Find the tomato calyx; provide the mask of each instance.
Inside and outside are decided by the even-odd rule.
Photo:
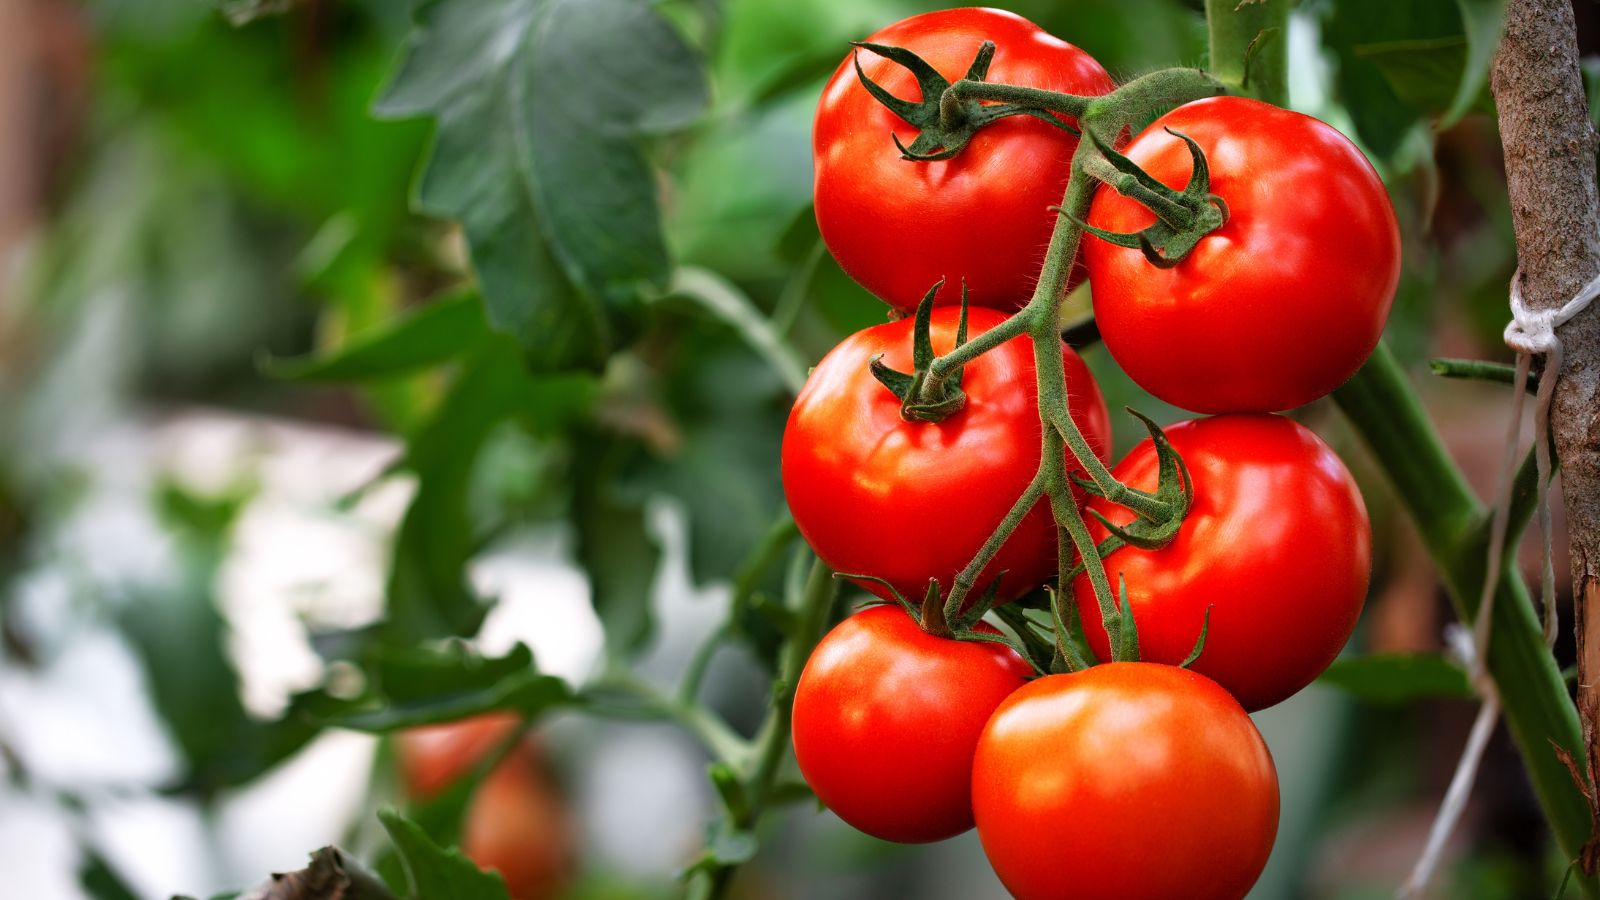
[[[1192,503],[1192,481],[1187,465],[1158,424],[1138,411],[1128,408],[1128,412],[1145,425],[1156,451],[1158,463],[1158,485],[1154,493],[1139,491],[1112,479],[1109,490],[1097,482],[1075,474],[1072,479],[1084,491],[1130,509],[1136,514],[1135,520],[1127,525],[1117,525],[1093,507],[1087,510],[1112,537],[1121,542],[1118,546],[1129,545],[1148,550],[1159,549],[1175,539]]]
[[[891,135],[904,160],[931,161],[953,158],[967,145],[978,130],[998,120],[1019,115],[1032,117],[1074,135],[1079,132],[1056,114],[1078,115],[1087,105],[1089,98],[1018,86],[990,84],[984,80],[997,48],[992,41],[984,41],[964,77],[952,84],[920,56],[906,48],[868,42],[851,42],[855,47],[869,51],[901,65],[914,75],[922,92],[920,101],[912,101],[897,97],[869,77],[861,67],[858,53],[852,57],[860,83],[874,98],[920,132],[908,147],[897,135]]]
[[[1088,174],[1125,196],[1143,205],[1157,216],[1157,221],[1137,232],[1119,233],[1097,228],[1068,213],[1072,221],[1087,233],[1114,245],[1139,250],[1151,264],[1160,268],[1173,268],[1185,259],[1203,237],[1224,225],[1229,217],[1228,205],[1220,196],[1210,192],[1210,172],[1205,153],[1193,139],[1168,127],[1167,132],[1185,142],[1191,154],[1193,167],[1189,181],[1181,191],[1169,188],[1110,146],[1092,129],[1086,129],[1087,135],[1099,158],[1091,158],[1085,169]]]
[[[882,362],[882,354],[873,357],[869,364],[874,377],[901,400],[901,417],[909,422],[940,422],[964,408],[967,398],[961,387],[963,367],[957,366],[947,374],[933,371],[936,358],[931,341],[931,321],[934,298],[944,283],[943,279],[930,288],[918,305],[913,330],[913,374],[901,373]],[[955,348],[967,343],[968,325],[968,292],[963,283],[960,319],[955,338]]]

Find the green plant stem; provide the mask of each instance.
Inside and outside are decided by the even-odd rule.
[[[595,714],[619,717],[640,717],[671,720],[697,738],[716,759],[733,761],[745,758],[750,752],[750,743],[736,733],[716,714],[698,702],[682,700],[664,693],[625,670],[608,673],[589,689],[596,697],[610,691],[637,701],[638,707],[608,706],[602,702],[591,703],[587,708]]]
[[[1281,106],[1286,106],[1288,101],[1288,36],[1289,0],[1205,0],[1209,41],[1209,70],[1233,93],[1254,97]]]
[[[1387,345],[1381,343],[1367,364],[1332,397],[1372,450],[1415,523],[1463,622],[1474,621],[1486,571],[1486,513],[1446,451]],[[1488,667],[1500,693],[1509,730],[1523,756],[1528,774],[1563,855],[1574,859],[1591,832],[1587,805],[1552,747],[1552,743],[1582,759],[1578,715],[1555,661],[1543,642],[1542,629],[1526,587],[1513,567],[1505,568],[1496,587]],[[1600,897],[1600,888],[1591,877],[1579,881],[1586,897]]]
[[[947,99],[952,102],[971,100],[1001,102],[1029,108],[1060,113],[1072,117],[1082,116],[1094,98],[1017,85],[983,82],[963,79],[952,84],[941,101],[942,106]]]
[[[945,622],[955,622],[961,615],[965,600],[975,585],[984,568],[989,564],[1004,543],[1044,496],[1046,491],[1045,471],[1041,467],[975,557],[957,574],[944,608]]]
[[[1448,378],[1485,381],[1509,385],[1515,384],[1516,378],[1516,366],[1482,360],[1447,358],[1436,358],[1429,361],[1429,367],[1433,374]],[[1537,391],[1537,376],[1530,374],[1524,384],[1525,390],[1531,394]]]
[[[817,559],[812,565],[797,603],[795,631],[785,645],[771,708],[754,741],[753,749],[738,765],[745,801],[742,809],[728,812],[730,824],[735,831],[748,831],[755,826],[771,801],[778,777],[790,750],[793,702],[798,681],[805,664],[829,623],[837,591],[837,583],[831,570]],[[737,867],[731,864],[717,863],[697,870],[689,885],[688,896],[697,900],[714,900],[723,896]]]

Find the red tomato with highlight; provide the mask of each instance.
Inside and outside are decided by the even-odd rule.
[[[1225,201],[1231,216],[1222,227],[1201,239],[1190,255],[1171,269],[1151,265],[1139,250],[1119,247],[1086,234],[1082,258],[1089,271],[1096,319],[1108,350],[1134,381],[1160,399],[1195,412],[1267,412],[1297,407],[1323,396],[1347,380],[1370,355],[1382,333],[1396,287],[1401,260],[1397,222],[1384,186],[1368,161],[1349,139],[1319,120],[1248,98],[1222,97],[1191,102],[1157,119],[1126,148],[1126,155],[1165,185],[1181,189],[1191,177],[1191,153],[1168,129],[1188,135],[1207,153],[1212,191]],[[1156,221],[1153,212],[1104,186],[1096,192],[1087,222],[1111,232],[1135,232]]]
[[[929,162],[905,160],[892,137],[910,146],[918,131],[867,93],[848,57],[826,85],[816,115],[813,137],[816,215],[823,239],[844,270],[883,301],[909,312],[938,280],[946,280],[937,302],[958,304],[963,281],[974,305],[1013,309],[1029,299],[1057,216],[1048,208],[1061,201],[1078,137],[1031,117],[1014,115],[982,128],[953,159]],[[1110,76],[1089,54],[1012,13],[994,9],[968,8],[931,12],[902,20],[868,37],[867,42],[903,47],[916,53],[952,83],[964,76],[986,39],[997,44],[987,80],[1083,95],[1103,95],[1115,88]],[[922,98],[919,85],[909,69],[864,49],[857,54],[864,73],[895,96],[915,102]]]
[[[1269,750],[1248,715],[1228,693],[1206,677],[1178,668],[1148,663],[1110,663],[1075,673],[1043,677],[1016,691],[995,710],[978,743],[972,774],[972,796],[977,827],[987,857],[1004,886],[1020,900],[1241,900],[1264,869],[1275,839],[1279,813],[1277,774]]]
[[[1040,463],[1041,423],[1037,412],[1033,347],[1027,336],[1012,339],[966,365],[961,386],[968,400],[962,409],[938,423],[903,420],[900,400],[872,376],[868,362],[881,354],[885,364],[904,373],[912,371],[913,320],[908,318],[864,329],[839,343],[812,371],[791,412],[783,439],[782,476],[789,507],[800,530],[817,554],[837,572],[881,578],[910,599],[919,601],[934,578],[947,593],[957,572],[970,562],[1031,481]],[[1041,501],[1022,522],[977,580],[978,593],[1002,570],[1001,598],[1015,598],[1056,574],[1056,529],[1047,502]],[[1079,356],[1062,344],[1071,415],[1102,460],[1109,452],[1109,416],[1097,385]],[[943,306],[933,311],[930,337],[936,354],[952,350],[960,309]],[[1006,319],[995,310],[972,308],[968,334],[975,337]],[[862,586],[887,599],[890,592],[878,583],[862,581]]]
[[[1190,654],[1210,608],[1210,623],[1204,650],[1193,668],[1217,681],[1251,711],[1274,705],[1305,687],[1333,661],[1354,629],[1364,603],[1371,571],[1371,530],[1361,493],[1338,456],[1312,432],[1292,420],[1274,415],[1229,415],[1183,422],[1165,430],[1194,479],[1192,506],[1175,541],[1153,552],[1125,546],[1106,559],[1106,570],[1114,589],[1121,574],[1137,627],[1141,660],[1177,664]],[[1118,479],[1135,488],[1154,489],[1158,464],[1152,443],[1139,444],[1112,472]],[[1109,645],[1087,576],[1079,576],[1073,586],[1090,642],[1103,659],[1109,656]],[[1134,517],[1127,509],[1097,500],[1090,504],[1114,523],[1125,524]],[[1105,533],[1094,523],[1097,540]]]
[[[835,627],[816,647],[799,680],[793,710],[793,737],[797,761],[804,777],[824,804],[853,827],[885,840],[919,844],[951,837],[972,827],[971,784],[973,756],[980,734],[994,709],[1033,674],[1031,667],[1010,648],[996,643],[947,639],[926,634],[899,606],[882,605],[859,611]]]

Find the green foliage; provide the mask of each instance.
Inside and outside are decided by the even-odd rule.
[[[445,722],[494,711],[511,710],[530,719],[573,700],[570,690],[561,679],[538,672],[530,651],[520,643],[504,657],[484,658],[460,643],[405,650],[376,649],[362,665],[362,683],[357,691],[346,693],[337,685],[295,697],[290,717],[313,721],[321,725],[381,733],[415,726]]]
[[[1324,4],[1323,40],[1336,59],[1338,91],[1363,143],[1383,158],[1394,155],[1409,132],[1432,116],[1440,127],[1448,127],[1471,109],[1484,109],[1489,57],[1499,38],[1504,0],[1421,0],[1403,5],[1376,0],[1340,0]]]
[[[1440,654],[1386,654],[1336,660],[1319,678],[1319,683],[1341,689],[1366,702],[1384,705],[1399,705],[1426,699],[1473,699],[1476,695],[1465,671]]]
[[[404,868],[409,896],[418,900],[509,900],[505,884],[497,873],[481,871],[456,848],[446,849],[434,844],[418,826],[394,810],[381,810],[379,818],[399,852]]]
[[[639,149],[638,138],[679,129],[699,116],[707,97],[702,69],[693,51],[663,18],[639,0],[441,0],[423,5],[418,34],[377,108],[386,116],[431,116],[437,120],[437,137],[418,195],[423,211],[462,221],[493,325],[519,339],[530,364],[545,370],[598,366],[639,329],[644,293],[664,286],[670,266],[660,227],[655,178]]]

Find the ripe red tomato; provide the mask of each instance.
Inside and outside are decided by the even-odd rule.
[[[1037,412],[1033,349],[1028,337],[1017,337],[966,365],[961,386],[968,399],[964,408],[938,423],[904,421],[898,398],[871,375],[869,361],[882,353],[884,363],[904,373],[912,370],[912,318],[863,329],[842,342],[817,365],[798,398],[786,426],[782,451],[782,478],[788,502],[799,529],[818,555],[838,572],[881,577],[913,601],[922,598],[932,577],[948,592],[957,572],[970,562],[1030,482],[1039,464],[1041,423]],[[1003,569],[1002,597],[1015,598],[1056,573],[1056,531],[1047,503],[1041,502],[1022,522],[977,581],[980,591]],[[1074,352],[1062,345],[1072,416],[1098,455],[1108,453],[1110,428],[1104,400],[1086,366]],[[934,350],[941,354],[952,349],[960,310],[945,306],[933,311],[931,333]],[[977,336],[1006,318],[992,309],[971,309],[969,334]],[[886,598],[890,593],[879,584],[863,582],[863,586]]]
[[[1371,533],[1366,508],[1353,479],[1335,453],[1312,432],[1293,421],[1276,415],[1229,415],[1178,423],[1165,432],[1192,472],[1192,506],[1175,541],[1154,552],[1126,546],[1105,560],[1112,587],[1121,573],[1138,631],[1141,659],[1176,665],[1190,654],[1210,607],[1210,622],[1206,645],[1194,668],[1221,683],[1250,711],[1274,705],[1306,686],[1332,662],[1351,634],[1364,603],[1370,575]],[[1152,489],[1158,480],[1155,448],[1146,440],[1117,465],[1112,474],[1133,487]],[[1079,576],[1073,586],[1092,646],[1106,659],[1108,644],[1087,576]],[[1119,525],[1133,520],[1131,511],[1096,500],[1090,504]]]
[[[1035,680],[1000,703],[978,742],[972,776],[972,797],[978,832],[989,861],[1005,886],[1019,900],[1238,900],[1246,895],[1265,865],[1275,838],[1280,807],[1276,772],[1268,747],[1243,709],[1213,681],[1187,670],[1147,663],[1113,663]]]
[[[408,795],[420,799],[428,799],[438,794],[472,769],[474,765],[520,725],[520,717],[513,712],[485,714],[457,721],[408,729],[395,737],[395,752],[403,786]]]
[[[1128,145],[1127,156],[1168,187],[1183,188],[1192,170],[1190,150],[1166,128],[1188,135],[1207,153],[1213,192],[1224,199],[1231,215],[1222,227],[1203,238],[1188,257],[1169,270],[1151,265],[1140,252],[1086,236],[1082,258],[1090,274],[1096,318],[1107,348],[1134,381],[1160,399],[1196,412],[1266,412],[1297,407],[1324,395],[1347,380],[1369,356],[1383,331],[1401,265],[1399,237],[1393,209],[1380,179],[1360,151],[1339,132],[1319,120],[1247,98],[1219,97],[1189,103],[1159,118]],[[1097,191],[1087,221],[1112,232],[1134,232],[1156,221],[1153,212],[1105,187]]]
[[[525,739],[487,775],[474,792],[462,822],[461,849],[480,868],[499,871],[513,900],[547,900],[562,895],[571,878],[576,859],[575,830],[566,804],[547,772],[537,743]],[[421,801],[434,797],[464,776],[521,724],[515,713],[492,713],[452,722],[411,729],[396,736],[396,757],[406,794]]]
[[[1032,291],[1057,216],[1047,208],[1062,198],[1078,138],[1037,119],[1015,115],[982,128],[955,158],[922,163],[903,159],[891,135],[910,146],[918,131],[867,93],[848,57],[838,68],[822,93],[813,131],[816,215],[824,241],[845,271],[885,302],[909,312],[938,280],[946,279],[938,301],[957,304],[965,280],[972,304],[1009,309],[1027,301]],[[966,8],[931,12],[902,20],[870,36],[868,42],[903,47],[915,52],[952,83],[965,74],[986,39],[997,45],[987,80],[1083,95],[1103,95],[1115,88],[1110,76],[1088,53],[1054,37],[1015,14],[994,9]],[[857,55],[864,73],[895,96],[915,102],[921,98],[920,87],[909,69],[864,49]]]
[[[478,788],[467,811],[462,831],[461,850],[481,869],[498,871],[505,881],[512,900],[547,900],[564,895],[576,863],[575,829],[564,800],[551,781],[534,746],[526,743],[495,768]]]
[[[980,733],[997,705],[1032,675],[1032,670],[1013,650],[996,643],[948,640],[927,634],[898,605],[870,606],[839,624],[817,645],[799,680],[793,710],[793,737],[798,767],[821,801],[853,827],[885,840],[918,843],[949,838],[972,827],[971,782],[973,754]]]

